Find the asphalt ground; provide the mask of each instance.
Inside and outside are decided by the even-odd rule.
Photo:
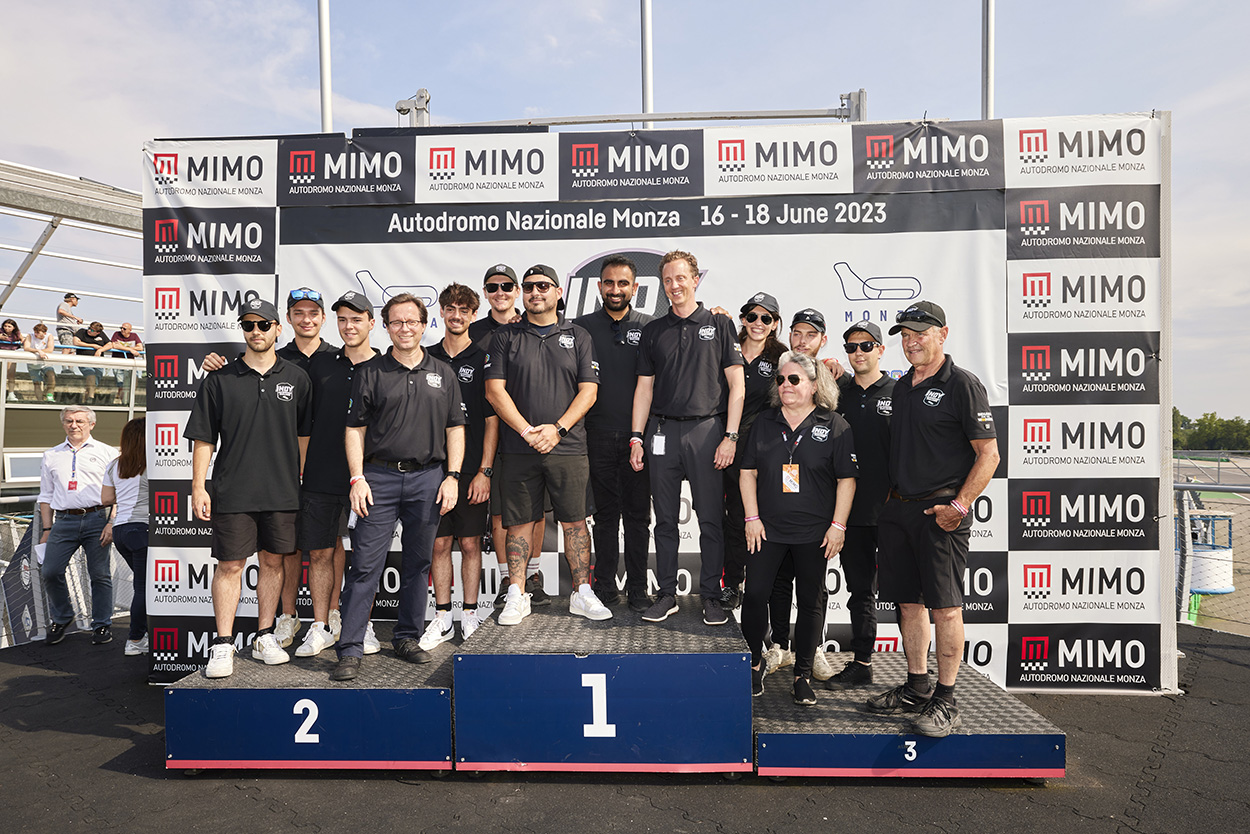
[[[847,831],[892,832],[1199,832],[1215,834],[1250,830],[1250,638],[1181,626],[1179,672],[1183,695],[1158,697],[1022,695],[1021,700],[1067,733],[1067,777],[1042,781],[970,779],[791,779],[776,781],[751,775],[734,782],[714,774],[456,774],[440,780],[419,772],[215,771],[192,776],[164,769],[163,688],[145,684],[145,659],[123,657],[121,639],[97,648],[80,632],[51,648],[39,643],[0,651],[0,832],[124,831],[129,832],[441,831],[622,832],[784,832]]]

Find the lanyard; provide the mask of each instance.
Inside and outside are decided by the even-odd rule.
[[[789,436],[787,431],[783,429],[782,432],[783,442],[788,445],[788,464],[792,464],[794,454],[804,436],[803,430],[796,431],[794,443],[789,445]]]

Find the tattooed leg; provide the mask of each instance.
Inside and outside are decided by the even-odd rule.
[[[530,523],[507,528],[506,545],[509,579],[510,584],[519,586],[523,592],[526,579],[526,570],[531,553],[531,545],[534,523]]]
[[[566,559],[571,572],[575,589],[581,585],[589,583],[590,565],[590,536],[585,520],[582,521],[562,524],[564,535],[566,551]]]

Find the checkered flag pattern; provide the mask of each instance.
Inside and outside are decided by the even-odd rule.
[[[596,167],[573,169],[572,173],[574,177],[588,177],[597,176],[599,169]]]
[[[158,593],[175,593],[180,590],[177,582],[154,582],[153,585],[154,590]]]
[[[1024,589],[1023,594],[1024,598],[1027,599],[1037,600],[1049,598],[1050,594],[1049,588],[1033,588],[1031,589]]]
[[[1049,306],[1049,297],[1044,298],[1028,299],[1023,299],[1023,306],[1027,308],[1044,308]]]
[[[177,652],[159,651],[154,651],[152,654],[153,659],[157,661],[173,662],[178,660]]]
[[[719,167],[722,172],[739,172],[745,169],[745,162],[724,162],[719,163]]]
[[[443,171],[430,171],[430,178],[433,180],[448,180],[454,177],[455,172],[450,170]]]
[[[159,389],[170,389],[175,388],[177,384],[177,380],[174,379],[158,378],[154,380],[155,387]],[[158,313],[158,319],[160,316]]]
[[[315,174],[311,173],[299,174],[292,174],[288,175],[292,184],[309,184],[313,182],[315,178]]]
[[[178,454],[178,450],[177,446],[158,445],[156,451],[159,456],[168,457],[174,456]]]
[[[1036,382],[1048,380],[1051,374],[1049,370],[1041,370],[1039,371],[1026,371],[1022,372],[1022,378],[1026,381]]]
[[[311,596],[309,588],[305,584],[298,587],[297,596],[306,598]]]
[[[865,161],[868,168],[875,169],[881,169],[893,167],[894,160],[891,158],[887,159],[869,159]]]
[[[1044,162],[1048,159],[1048,154],[1044,152],[1040,153],[1035,153],[1021,154],[1020,159],[1022,163],[1039,163]]]
[[[1024,226],[1021,230],[1023,235],[1041,235],[1049,233],[1049,225],[1043,225],[1041,226]]]
[[[162,321],[166,321],[175,319],[179,316],[177,310],[164,310],[166,311],[157,310],[152,312],[155,319]]]
[[[1047,527],[1050,523],[1050,516],[1037,516],[1035,517],[1027,517],[1023,518],[1023,523],[1025,527]]]
[[[1021,670],[1028,672],[1041,672],[1045,671],[1048,665],[1048,661],[1042,660],[1044,661],[1021,661]]]
[[[156,184],[167,186],[178,182],[178,176],[162,175],[156,175],[154,178]]]
[[[1032,455],[1048,453],[1050,450],[1050,443],[1041,444],[1043,443],[1031,444],[1027,443],[1023,445],[1023,452],[1027,455]]]
[[[175,252],[177,248],[177,243],[155,243],[154,246],[155,251],[166,254],[171,254]]]

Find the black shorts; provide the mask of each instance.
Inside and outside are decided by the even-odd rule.
[[[965,518],[957,529],[948,533],[938,526],[934,516],[924,514],[924,510],[937,505],[950,503],[946,498],[910,501],[891,498],[883,507],[878,524],[878,567],[879,599],[899,603],[919,603],[930,609],[961,607],[963,603],[963,584],[970,539],[971,517]]]
[[[489,514],[492,518],[496,516],[502,516],[504,503],[501,490],[502,481],[501,468],[501,460],[504,455],[498,454],[494,463],[493,476],[491,480],[491,492],[489,502]],[[544,498],[544,512],[552,512],[552,503],[549,495]]]
[[[544,516],[544,494],[549,497],[556,522],[571,522],[584,521],[589,514],[589,467],[586,455],[501,454],[499,458],[499,468],[496,472],[502,496],[502,520],[505,528],[538,521]]]
[[[245,560],[260,550],[278,554],[288,554],[296,551],[296,511],[264,511],[240,513],[213,513],[212,554],[219,561],[236,561]]]
[[[437,532],[436,537],[440,538],[450,536],[458,538],[480,537],[485,534],[490,522],[489,503],[469,504],[468,490],[471,479],[466,472],[461,479],[457,503],[452,511],[442,516]],[[492,477],[492,492],[497,479]]]
[[[347,525],[350,512],[350,498],[346,495],[336,495],[301,490],[300,505],[296,539],[298,550],[307,552],[332,548],[348,533]]]

